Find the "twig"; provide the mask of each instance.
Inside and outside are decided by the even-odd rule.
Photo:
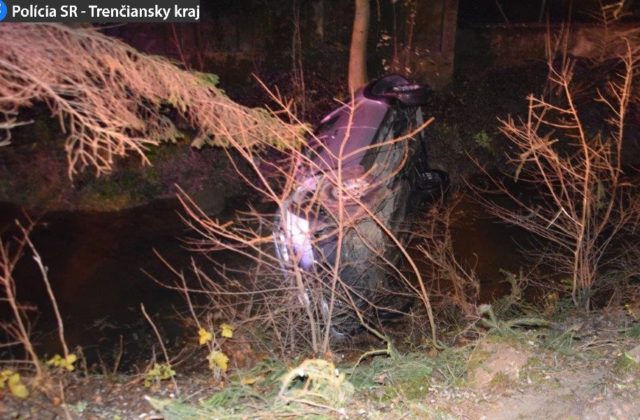
[[[151,326],[156,336],[159,343],[165,359],[166,366],[171,366],[171,364],[169,356],[161,336],[155,324],[151,318],[146,311],[143,303],[141,303],[141,310],[145,318]],[[177,394],[179,395],[179,388],[177,382],[173,376],[171,376],[171,379]]]
[[[44,265],[40,255],[35,247],[27,235],[27,230],[22,227],[19,222],[16,222],[25,236],[26,241],[33,253],[33,258],[39,269],[48,294],[51,303],[53,308],[57,323],[58,329],[59,340],[62,347],[65,359],[67,359],[70,353],[69,352],[65,337],[63,320],[57,303],[57,300],[51,286],[48,276],[48,269]]]

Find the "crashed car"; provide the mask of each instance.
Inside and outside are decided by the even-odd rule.
[[[371,314],[398,285],[397,280],[401,257],[399,245],[406,245],[407,237],[405,223],[411,212],[425,207],[429,201],[439,197],[446,187],[447,173],[431,169],[427,162],[422,109],[428,100],[429,88],[414,84],[399,75],[390,75],[377,80],[355,92],[353,99],[324,117],[319,125],[293,175],[294,186],[280,207],[273,234],[276,252],[285,273],[299,271],[323,290],[321,301],[322,312],[328,317],[333,329],[342,333],[352,333],[360,324],[362,314]],[[305,292],[303,298],[307,305],[312,298]]]

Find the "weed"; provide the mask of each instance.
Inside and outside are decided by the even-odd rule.
[[[413,400],[421,398],[427,393],[434,371],[436,362],[422,354],[414,353],[390,358],[376,358],[370,365],[359,367],[349,379],[360,389],[368,390],[370,392],[378,389],[382,390],[381,400],[385,401],[392,400],[399,395],[408,400]]]
[[[147,371],[145,375],[144,382],[144,386],[148,388],[155,385],[159,385],[160,381],[168,380],[174,378],[176,373],[173,369],[170,364],[166,363],[155,363],[152,368]]]
[[[488,132],[482,130],[474,134],[473,139],[476,145],[487,151],[492,154],[495,154],[496,152],[493,142],[493,138],[486,133]]]
[[[489,383],[489,387],[495,391],[499,392],[504,391],[517,385],[516,381],[510,377],[510,376],[503,372],[497,372],[493,377]]]
[[[306,404],[323,404],[332,407],[338,407],[343,405],[354,393],[354,387],[346,378],[345,373],[341,373],[332,362],[327,361],[320,359],[307,359],[298,366],[286,373],[282,379],[282,384],[278,397],[288,402],[294,401]]]
[[[616,372],[620,375],[627,376],[636,376],[640,375],[640,361],[627,352],[623,352],[622,354],[618,356],[616,360],[615,367]]]
[[[278,387],[281,383],[281,377],[285,374],[286,370],[285,366],[273,360],[266,360],[259,363],[251,369],[237,371],[230,376],[228,385],[207,399],[202,401],[201,405],[204,410],[213,411],[222,409],[226,410],[243,405],[249,405],[253,402],[259,402],[264,404],[276,398]]]
[[[624,330],[624,335],[634,339],[640,339],[640,323],[637,323]]]
[[[213,350],[215,351],[211,351],[207,357],[207,361],[209,362],[209,368],[216,373],[216,377],[220,375],[220,373],[226,373],[228,366],[229,359],[227,355],[220,351]]]
[[[436,361],[436,371],[439,375],[446,385],[458,385],[464,382],[466,376],[469,368],[468,363],[469,354],[471,350],[471,347],[463,347],[461,348],[448,348],[438,354]]]
[[[89,405],[87,401],[83,400],[81,400],[76,403],[69,406],[73,411],[79,415],[82,415],[85,411]]]
[[[514,329],[518,327],[536,328],[543,327],[549,327],[550,322],[544,319],[536,317],[520,317],[504,321],[497,318],[494,312],[492,305],[485,304],[478,307],[478,311],[481,317],[481,324],[488,328],[490,333],[501,335],[512,335],[516,333]]]
[[[343,373],[339,372],[332,363],[316,359],[304,361],[296,367],[288,369],[279,362],[272,360],[265,360],[250,369],[236,371],[230,374],[228,384],[209,398],[201,400],[199,404],[189,404],[166,400],[147,398],[150,404],[168,419],[203,418],[220,418],[235,417],[244,418],[257,417],[300,416],[317,414],[317,406],[332,410],[333,404],[342,405],[353,395],[354,389]]]
[[[534,356],[529,359],[524,369],[521,373],[521,378],[526,379],[527,383],[541,384],[547,382],[548,376],[545,370],[545,364],[543,360],[539,357]]]
[[[573,353],[573,345],[575,341],[576,337],[577,329],[573,326],[561,331],[553,330],[545,337],[544,344],[545,347],[558,352],[565,355],[569,355]]]
[[[75,365],[74,365],[78,358],[75,354],[71,353],[64,357],[57,354],[48,360],[46,364],[60,370],[65,370],[71,372],[75,370]]]

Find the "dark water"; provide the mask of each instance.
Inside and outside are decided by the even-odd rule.
[[[184,305],[178,294],[154,283],[143,270],[160,279],[173,281],[169,271],[154,253],[154,248],[176,267],[184,267],[193,255],[184,246],[180,239],[188,236],[188,231],[179,216],[179,203],[175,200],[153,202],[144,206],[116,212],[50,212],[43,214],[29,214],[39,222],[30,237],[48,268],[49,277],[65,323],[67,341],[70,347],[81,346],[90,362],[100,358],[111,359],[121,340],[125,350],[124,361],[137,359],[137,350],[150,355],[151,331],[141,312],[140,306],[142,302],[167,337],[177,338],[179,325],[172,321],[176,310]],[[32,314],[35,341],[43,355],[59,351],[55,333],[55,319],[41,277],[30,253],[26,252],[13,274],[18,286],[18,298],[24,303],[29,303],[38,307],[38,314]],[[0,206],[0,226],[5,240],[12,234],[16,217],[24,221],[22,209],[3,202]]]
[[[530,247],[532,238],[531,234],[519,228],[504,224],[488,213],[483,206],[469,197],[464,197],[458,204],[455,209],[454,223],[451,230],[454,250],[456,257],[465,268],[473,269],[481,283],[480,294],[480,302],[488,303],[510,292],[510,287],[505,280],[505,272],[516,274],[526,263],[523,253],[524,249]]]
[[[38,223],[31,237],[48,269],[50,279],[65,322],[67,343],[72,347],[81,346],[90,364],[102,359],[108,365],[114,360],[122,342],[122,364],[127,368],[149,356],[156,339],[140,309],[141,302],[156,322],[169,346],[183,343],[185,330],[175,315],[176,311],[185,310],[182,295],[157,285],[143,270],[166,283],[174,280],[170,271],[155,254],[155,249],[176,268],[183,269],[195,255],[187,249],[182,241],[191,234],[179,216],[180,206],[176,200],[155,201],[145,206],[115,212],[51,212],[31,215]],[[480,205],[469,199],[458,202],[452,234],[456,256],[465,266],[474,268],[482,282],[481,301],[486,302],[508,292],[501,269],[517,272],[523,260],[515,243],[524,237],[521,231],[506,227],[487,215]],[[14,273],[18,288],[18,299],[38,307],[38,312],[31,314],[34,321],[34,340],[43,355],[60,352],[52,309],[37,267],[27,251]],[[15,230],[14,219],[24,219],[22,210],[10,204],[0,203],[0,228],[5,241]],[[229,256],[220,255],[221,260]]]

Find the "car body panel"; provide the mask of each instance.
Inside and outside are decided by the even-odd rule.
[[[356,302],[371,302],[378,289],[384,288],[389,272],[395,270],[400,256],[396,241],[391,240],[389,234],[401,237],[400,227],[406,218],[408,205],[414,185],[409,175],[415,169],[412,163],[424,136],[415,129],[423,125],[422,110],[416,105],[422,97],[412,99],[409,87],[424,95],[423,87],[412,85],[401,76],[388,76],[357,91],[351,103],[344,105],[324,117],[310,142],[309,149],[294,175],[295,187],[280,207],[273,233],[277,254],[285,274],[295,270],[316,274],[323,269],[326,274],[332,272],[337,260],[338,241],[342,241],[338,273],[341,279],[357,297]],[[395,87],[401,87],[401,99],[397,99],[394,92],[387,93]]]

